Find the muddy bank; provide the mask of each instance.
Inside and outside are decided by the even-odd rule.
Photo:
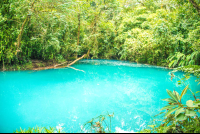
[[[62,62],[58,62],[53,60],[46,61],[34,59],[30,60],[29,61],[29,62],[22,64],[9,65],[5,65],[4,70],[3,70],[3,66],[0,67],[0,71],[11,71],[24,70],[34,70],[41,67],[46,67],[53,66],[57,64],[59,64]],[[66,65],[72,62],[71,59],[70,61],[65,61],[67,62],[63,65]]]

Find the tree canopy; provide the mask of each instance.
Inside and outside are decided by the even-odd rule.
[[[90,58],[116,59],[134,61],[136,62],[173,67],[191,65],[200,65],[200,13],[200,0],[55,0],[2,0],[0,4],[0,64],[13,64],[24,63],[31,59],[50,60],[54,60],[58,61],[65,60],[71,57],[76,57],[85,54],[90,49]]]

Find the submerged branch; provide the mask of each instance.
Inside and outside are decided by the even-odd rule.
[[[57,69],[61,68],[65,68],[65,67],[73,69],[77,71],[80,71],[85,73],[85,71],[83,70],[78,69],[73,67],[67,66],[60,66],[62,67],[57,67]]]

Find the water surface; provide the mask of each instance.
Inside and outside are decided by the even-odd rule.
[[[163,98],[168,98],[166,91],[166,89],[173,91],[174,89],[179,92],[185,87],[182,85],[178,86],[176,82],[177,78],[171,81],[171,77],[168,75],[171,70],[160,67],[131,63],[127,61],[107,60],[83,60],[73,66],[76,70],[71,68],[55,69],[39,71],[14,71],[0,72],[0,124],[0,132],[12,132],[21,127],[24,128],[39,126],[58,126],[59,124],[63,124],[64,130],[68,132],[79,132],[81,125],[95,117],[105,112],[114,113],[114,117],[112,121],[112,130],[115,131],[116,127],[128,131],[132,130],[137,131],[145,127],[152,117],[160,112],[159,109],[166,105],[166,102],[162,101]],[[197,91],[200,87],[194,81],[196,77],[192,77],[186,84],[190,83],[190,87],[193,91]],[[180,72],[176,72],[175,75],[182,77],[184,73]],[[188,91],[187,94],[191,94]]]

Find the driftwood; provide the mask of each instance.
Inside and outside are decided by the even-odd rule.
[[[35,70],[42,70],[51,69],[55,68],[53,69],[57,68],[61,68],[68,67],[72,65],[78,61],[82,59],[86,56],[88,55],[86,54],[83,55],[83,56],[75,60],[66,66],[63,66],[59,67],[59,66],[64,64],[69,61],[64,62],[60,64],[55,65],[47,67],[43,67],[32,69]],[[76,69],[75,68],[75,70],[76,70]],[[77,70],[78,70],[78,69],[77,68]],[[82,71],[83,71],[83,70],[82,69]]]

